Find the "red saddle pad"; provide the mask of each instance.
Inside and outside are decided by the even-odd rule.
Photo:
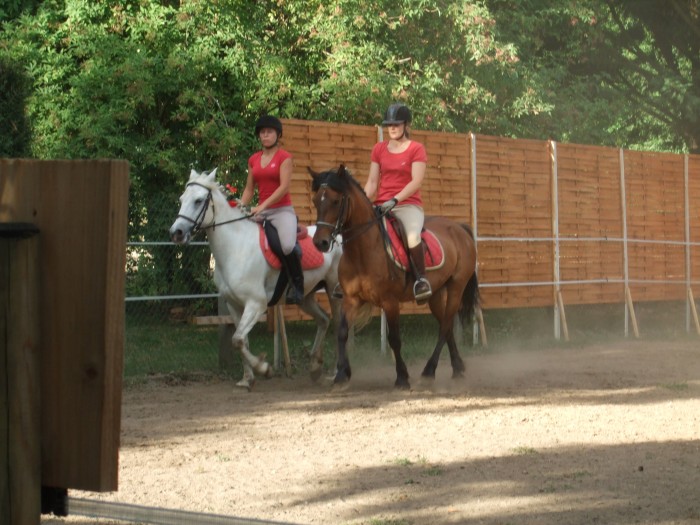
[[[323,253],[318,250],[313,243],[312,237],[309,237],[307,228],[304,226],[299,226],[299,230],[297,234],[297,238],[302,250],[302,269],[307,270],[314,269],[322,266],[324,259]],[[259,225],[259,234],[260,246],[266,260],[270,266],[278,270],[282,268],[281,262],[277,255],[272,251],[270,247],[262,225]]]
[[[384,220],[391,244],[387,249],[389,255],[398,267],[407,272],[409,267],[408,255],[405,246],[394,225],[397,219],[392,217],[388,221],[385,216]],[[425,230],[421,233],[421,237],[424,244],[425,262],[426,271],[437,269],[441,267],[444,263],[444,254],[442,246],[436,235],[431,230]]]

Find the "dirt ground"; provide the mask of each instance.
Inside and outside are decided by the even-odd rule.
[[[467,378],[453,381],[448,360],[441,361],[434,386],[419,382],[423,361],[411,365],[412,390],[394,391],[394,368],[389,357],[377,365],[355,365],[352,385],[344,392],[331,392],[328,382],[314,387],[306,377],[278,378],[259,382],[252,394],[235,388],[233,381],[217,379],[176,384],[159,381],[128,388],[124,393],[119,492],[109,494],[70,492],[71,496],[302,524],[404,525],[423,524],[700,524],[700,343],[697,338],[671,342],[632,340],[581,347],[483,353],[466,357]],[[76,517],[63,518],[43,517],[42,524],[112,523]]]

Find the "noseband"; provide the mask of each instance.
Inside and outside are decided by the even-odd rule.
[[[337,236],[341,234],[344,223],[347,218],[348,208],[348,197],[345,193],[341,193],[341,197],[340,210],[335,224],[323,221],[317,221],[315,226],[325,226],[331,228],[330,239],[331,237],[331,243],[337,243]],[[324,191],[330,187],[326,182],[320,185],[320,189]]]
[[[241,217],[217,223],[215,217],[215,207],[212,196],[212,191],[209,187],[197,182],[190,182],[185,186],[187,187],[194,185],[202,187],[208,191],[206,200],[202,208],[195,218],[195,219],[179,214],[178,213],[177,218],[181,218],[193,224],[192,234],[195,235],[200,231],[206,230],[211,228],[215,229],[219,225],[223,225],[251,218],[250,213],[246,214],[244,213]],[[203,221],[210,204],[212,208],[213,217],[211,224],[203,226]]]

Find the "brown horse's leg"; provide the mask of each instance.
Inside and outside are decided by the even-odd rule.
[[[453,372],[452,379],[465,377],[464,376],[466,368],[462,359],[459,353],[458,347],[455,340],[454,331],[450,330],[447,335],[447,341],[451,362]]]
[[[453,377],[458,377],[464,374],[464,365],[458,352],[453,330],[454,320],[457,310],[458,304],[454,299],[454,291],[449,284],[447,289],[443,291],[445,298],[433,297],[430,302],[430,308],[432,313],[439,323],[439,331],[438,340],[432,355],[426,364],[422,373],[422,377],[432,379],[434,379],[440,356],[442,349],[447,341],[453,369]]]
[[[341,311],[340,321],[338,325],[338,334],[337,338],[338,342],[338,358],[336,375],[334,381],[335,384],[341,384],[349,382],[351,375],[351,370],[347,353],[347,343],[349,331],[349,326],[347,318],[344,312]]]
[[[401,342],[399,328],[399,309],[398,305],[385,309],[388,333],[388,341],[394,355],[396,366],[397,377],[395,383],[395,388],[410,389],[409,377],[407,367],[401,355]]]
[[[440,334],[438,341],[432,354],[425,366],[423,370],[421,375],[425,378],[434,379],[441,351],[446,341],[445,335]]]

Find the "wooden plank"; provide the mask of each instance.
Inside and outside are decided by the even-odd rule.
[[[218,315],[216,316],[196,316],[189,319],[190,324],[198,326],[210,326],[227,325],[231,325],[235,324],[232,316],[228,315]]]
[[[40,524],[41,508],[40,378],[39,283],[39,242],[37,236],[23,239],[0,236],[0,361],[5,365],[0,373],[0,523]]]

